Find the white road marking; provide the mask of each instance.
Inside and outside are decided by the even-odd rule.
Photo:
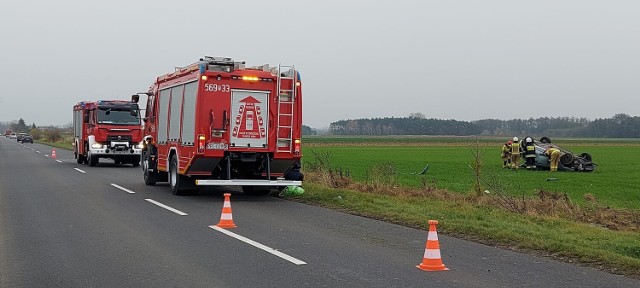
[[[145,199],[145,200],[158,206],[166,209],[175,213],[179,215],[184,216],[188,215],[188,214],[176,209],[151,199]]]
[[[36,151],[38,153],[42,153],[40,151]]]
[[[219,227],[215,225],[208,226],[213,229],[223,233],[255,247],[263,250],[274,255],[293,263],[297,265],[304,265],[308,263],[293,257],[269,247],[257,242]]]
[[[44,155],[47,157],[49,157],[49,155],[47,154]]]
[[[62,163],[64,162],[60,160],[56,160],[57,162]]]
[[[118,185],[113,183],[109,184],[114,187],[124,191],[130,194],[135,194],[135,192]]]
[[[86,172],[80,169],[76,168],[73,169],[75,170],[82,173],[86,173]]]

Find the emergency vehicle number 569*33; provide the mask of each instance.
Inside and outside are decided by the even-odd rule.
[[[204,86],[204,90],[208,92],[216,92],[220,91],[221,92],[230,92],[230,85],[222,84],[205,84]]]
[[[140,94],[147,95],[144,123],[144,142],[141,160],[145,184],[150,185],[167,181],[173,193],[179,195],[197,191],[198,187],[211,185],[240,186],[245,193],[267,193],[272,189],[302,184],[303,176],[301,172],[302,84],[300,74],[294,66],[279,65],[272,67],[267,64],[254,67],[246,67],[244,62],[235,61],[230,58],[206,56],[192,64],[156,78],[148,92],[132,95],[132,101],[137,102]]]

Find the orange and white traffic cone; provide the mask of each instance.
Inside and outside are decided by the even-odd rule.
[[[231,194],[229,193],[225,193],[224,196],[225,197],[221,215],[220,221],[216,226],[220,227],[221,228],[233,228],[237,227],[234,223],[232,217],[232,211],[230,202],[230,198]]]
[[[56,153],[55,149],[52,149],[51,156],[52,159],[56,159]]]
[[[422,270],[427,271],[442,271],[449,270],[442,262],[440,251],[438,238],[436,228],[437,223],[438,225],[438,220],[429,220],[428,222],[430,226],[429,228],[428,237],[422,263],[416,267]]]

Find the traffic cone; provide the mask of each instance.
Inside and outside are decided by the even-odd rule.
[[[422,263],[416,267],[422,270],[427,271],[442,271],[449,270],[442,262],[440,251],[438,238],[436,228],[437,223],[438,225],[438,220],[429,220],[428,222],[430,226],[429,228],[428,237]]]
[[[225,193],[224,196],[225,197],[221,215],[220,221],[216,226],[220,227],[221,228],[233,228],[237,227],[234,223],[232,217],[232,211],[230,202],[230,198],[231,194],[229,193]]]
[[[56,153],[55,149],[52,149],[51,155],[51,159],[56,159]]]

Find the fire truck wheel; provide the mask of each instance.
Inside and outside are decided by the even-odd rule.
[[[83,159],[86,158],[82,155],[78,155],[77,151],[73,153],[75,154],[74,155],[76,159],[78,165],[79,164],[83,164],[85,160]]]
[[[158,179],[158,172],[153,172],[149,171],[150,160],[149,151],[150,150],[145,150],[143,153],[143,159],[142,164],[144,179],[145,184],[150,186],[155,185]],[[153,167],[154,170],[158,168],[154,167]]]
[[[178,174],[178,164],[176,154],[172,155],[170,160],[169,175],[169,184],[173,194],[176,195],[186,195],[188,192],[185,185],[187,180],[185,176]]]
[[[98,157],[94,157],[89,151],[87,161],[89,166],[95,166],[97,165],[99,161]]]

